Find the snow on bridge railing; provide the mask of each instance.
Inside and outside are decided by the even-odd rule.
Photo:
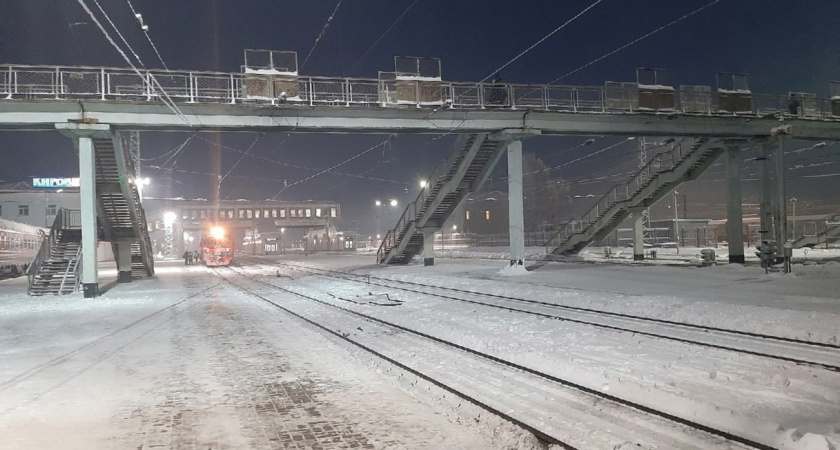
[[[158,101],[167,96],[177,103],[253,104],[258,103],[342,107],[390,107],[407,106],[460,109],[537,110],[582,113],[656,112],[674,114],[709,115],[722,114],[789,115],[787,95],[752,94],[748,109],[735,113],[720,110],[717,103],[719,96],[707,86],[681,86],[674,91],[675,101],[666,110],[639,106],[639,84],[629,82],[606,82],[604,86],[571,86],[448,82],[407,77],[355,78],[300,76],[295,74],[251,72],[235,73],[149,70],[135,71],[131,69],[75,66],[48,66],[0,65],[0,99],[26,99],[148,101]],[[827,99],[819,99],[813,94],[802,95],[799,117],[809,119],[837,118],[840,113]]]

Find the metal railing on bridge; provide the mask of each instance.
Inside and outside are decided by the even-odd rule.
[[[282,73],[228,73],[189,71],[135,70],[116,68],[59,66],[0,65],[0,99],[33,99],[127,101],[159,101],[167,97],[182,103],[237,104],[278,104],[321,105],[341,107],[385,107],[408,106],[465,109],[536,110],[583,113],[638,112],[662,112],[697,115],[731,114],[749,114],[762,115],[790,113],[788,95],[748,94],[749,99],[734,111],[723,91],[717,92],[706,86],[680,86],[673,89],[673,100],[651,108],[643,85],[631,82],[607,82],[602,86],[503,84],[418,80],[396,76],[376,78],[351,78],[289,75]],[[816,98],[815,94],[802,94],[798,117],[816,119],[840,116],[838,105],[831,106],[834,100]]]

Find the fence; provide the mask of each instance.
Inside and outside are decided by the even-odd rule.
[[[644,108],[639,107],[639,83],[606,82],[604,86],[575,86],[444,82],[431,77],[389,75],[377,79],[365,78],[299,76],[293,72],[271,74],[258,70],[244,73],[144,70],[92,67],[0,65],[0,99],[110,100],[160,102],[169,100],[186,103],[248,104],[253,103],[320,105],[342,107],[442,106],[454,109],[522,109],[582,113],[661,111],[676,114],[706,115],[739,113],[760,115],[788,113],[788,96],[738,92],[737,104],[733,103],[732,92],[722,90],[714,91],[708,86],[681,86],[673,91],[674,101],[646,103]],[[840,110],[832,111],[831,101],[809,94],[803,95],[801,118],[820,119],[840,116]],[[417,65],[414,74],[439,73],[433,63]]]

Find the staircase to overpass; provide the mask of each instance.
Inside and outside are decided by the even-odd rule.
[[[810,235],[804,235],[799,237],[793,241],[792,246],[794,248],[801,248],[806,247],[813,248],[820,244],[825,244],[832,242],[840,241],[840,214],[831,214],[826,217],[824,230],[816,234]]]
[[[127,245],[131,254],[131,271],[133,276],[152,276],[154,272],[153,252],[144,211],[141,204],[138,188],[130,179],[134,171],[131,160],[119,140],[119,134],[114,136],[94,138],[95,161],[98,223],[101,231],[102,241],[111,242],[115,257],[119,259],[120,244]]]
[[[446,221],[471,192],[478,190],[489,175],[505,151],[510,140],[508,135],[502,133],[488,134],[479,134],[460,135],[447,159],[435,169],[415,201],[408,205],[393,230],[388,231],[377,253],[377,261],[382,264],[406,264],[424,249],[424,235],[432,236],[434,231],[440,230]]]
[[[562,225],[557,232],[546,244],[549,253],[556,255],[569,255],[577,253],[590,243],[604,238],[629,216],[632,209],[651,206],[682,183],[696,179],[719,158],[725,149],[720,139],[699,138],[679,140],[670,151],[659,153],[626,183],[612,187],[587,213]]]
[[[120,262],[121,252],[130,252],[131,277],[136,278],[154,275],[153,253],[146,220],[137,187],[131,180],[134,172],[131,159],[127,156],[118,134],[109,134],[93,138],[97,202],[97,232],[98,240],[111,243],[115,259]],[[81,212],[77,210],[63,210],[57,215],[48,237],[44,241],[39,252],[28,270],[30,295],[67,294],[78,290],[80,281],[82,238]]]

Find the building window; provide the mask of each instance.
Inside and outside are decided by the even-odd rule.
[[[199,218],[203,220],[207,218],[207,211],[205,210],[200,210],[199,213]]]
[[[27,205],[19,205],[19,216],[29,216],[29,206]]]
[[[286,216],[286,212],[285,208],[279,210],[279,217],[281,218],[285,218]]]
[[[239,209],[238,212],[238,219],[244,219],[245,217],[245,210],[243,209]]]
[[[485,220],[490,220],[490,212],[491,211],[487,210],[485,212]]]
[[[315,216],[317,217],[321,217],[322,215],[322,209],[320,208],[315,208]]]
[[[263,217],[265,218],[269,218],[270,213],[269,211],[271,210],[267,209],[264,209],[263,212]]]
[[[335,218],[337,217],[337,208],[333,207],[331,208],[330,209],[330,217]]]
[[[467,210],[465,215],[465,219],[468,220],[470,220],[470,212],[471,211]]]
[[[259,219],[261,216],[261,209],[256,209],[254,210],[255,218]]]
[[[227,218],[230,219],[234,219],[235,211],[234,209],[231,209],[227,211]]]
[[[55,205],[47,205],[46,210],[46,215],[49,216],[55,216],[57,213],[57,206]]]
[[[310,208],[306,208],[305,212],[306,216],[306,218],[308,218],[312,217],[312,209]]]

